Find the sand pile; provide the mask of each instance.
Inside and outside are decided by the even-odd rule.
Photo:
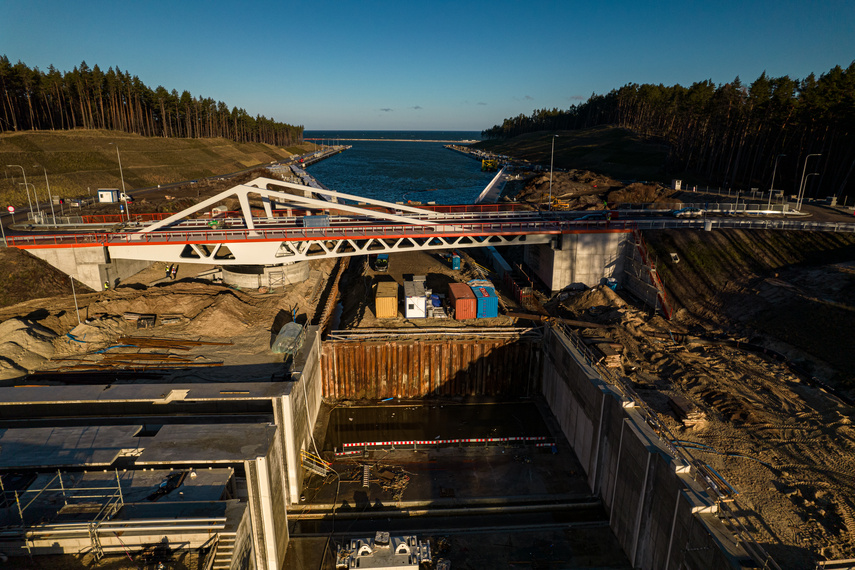
[[[12,318],[0,324],[0,379],[8,379],[25,375],[28,371],[35,370],[54,355],[55,351],[53,342],[58,337],[54,332],[35,323],[28,322],[18,318]]]

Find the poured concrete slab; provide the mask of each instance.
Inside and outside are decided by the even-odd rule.
[[[268,399],[288,394],[293,387],[291,382],[215,383],[208,382],[192,383],[137,383],[75,386],[53,385],[38,385],[35,378],[29,378],[27,386],[18,386],[0,389],[0,405],[29,404],[50,404],[130,402],[152,402],[165,403],[179,399],[187,401],[205,401],[247,399]]]
[[[138,425],[126,426],[76,427],[41,428],[4,430],[0,435],[0,469],[80,467],[110,466],[124,450],[138,448],[139,438],[134,436],[143,427]]]
[[[201,463],[230,463],[254,460],[267,454],[276,430],[276,426],[269,424],[221,424],[217,425],[165,425],[146,445],[145,449],[136,462],[137,465],[155,465]]]

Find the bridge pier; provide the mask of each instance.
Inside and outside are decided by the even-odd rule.
[[[263,287],[275,288],[291,284],[301,283],[309,278],[310,272],[309,261],[301,261],[285,265],[246,265],[242,266],[228,265],[222,266],[223,282],[229,285],[253,289]]]
[[[550,243],[529,245],[525,249],[525,261],[550,290],[558,291],[568,287],[592,287],[601,283],[604,278],[614,277],[619,280],[623,273],[623,262],[624,250],[632,233],[628,230],[604,230],[584,233],[569,233],[557,235]]]
[[[29,253],[41,259],[57,269],[95,290],[103,290],[103,284],[107,281],[112,288],[117,280],[121,280],[131,276],[150,266],[154,262],[145,260],[111,259],[107,247],[67,248],[34,248],[28,249]]]

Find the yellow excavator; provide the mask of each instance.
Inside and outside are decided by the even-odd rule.
[[[498,160],[485,158],[486,159],[482,159],[482,163],[481,170],[486,172],[490,172],[498,170],[499,164]]]

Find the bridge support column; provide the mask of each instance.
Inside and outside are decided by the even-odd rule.
[[[275,288],[303,282],[309,278],[310,270],[309,261],[302,261],[291,264],[270,266],[258,265],[233,266],[227,265],[222,266],[223,280],[226,284],[239,287],[252,289],[263,287]]]
[[[152,261],[125,260],[123,259],[111,260],[106,247],[87,247],[85,248],[40,248],[28,249],[29,253],[39,258],[80,282],[95,290],[102,290],[104,282],[108,282],[111,288],[115,285],[116,281],[129,277],[150,266]]]
[[[598,232],[560,234],[549,244],[526,245],[525,254],[525,262],[552,291],[558,291],[568,287],[592,287],[601,283],[604,278],[614,277],[620,281],[623,271],[623,253],[631,232],[618,230],[614,231],[605,230]]]

